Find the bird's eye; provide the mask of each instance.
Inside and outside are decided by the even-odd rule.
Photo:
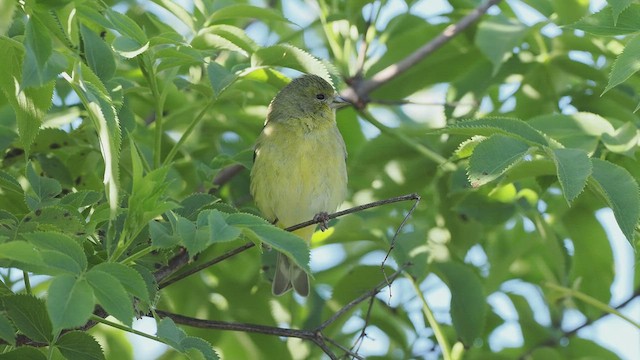
[[[318,100],[323,100],[325,99],[325,95],[323,94],[317,94],[316,97]]]

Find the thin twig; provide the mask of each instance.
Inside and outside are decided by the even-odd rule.
[[[339,317],[370,297],[373,297],[379,293],[383,288],[387,286],[387,280],[385,280],[369,291],[363,294],[357,298],[353,300],[336,312],[328,319],[320,325],[317,329],[317,331],[321,331],[336,321]],[[388,278],[391,282],[392,281],[401,274],[405,267],[401,267],[401,268]]]
[[[381,264],[381,270],[390,289],[391,285],[387,278],[385,271],[385,264],[392,251],[394,250],[397,238],[401,230],[405,225],[408,219],[412,214],[418,205],[420,201],[420,195],[415,200],[414,204],[406,215],[397,229],[394,235],[391,240],[389,249],[386,254]],[[392,295],[391,291],[389,291],[389,297],[388,301],[390,302]]]
[[[366,330],[369,324],[372,309],[374,304],[375,296],[371,296],[369,302],[366,314],[364,320],[364,324],[360,333],[360,334],[352,346],[352,350],[355,349],[355,352],[358,353],[362,344],[363,344],[365,338],[367,337]],[[388,281],[388,280],[385,273],[385,280]]]
[[[341,95],[357,106],[361,107],[368,102],[368,95],[373,91],[406,71],[434,52],[477,21],[492,6],[499,3],[502,0],[487,0],[472,11],[455,24],[450,25],[444,29],[442,33],[399,62],[390,65],[377,73],[369,80],[354,81]]]
[[[331,338],[326,337],[325,340],[335,346],[341,349],[345,354],[343,355],[347,356],[347,355],[359,360],[363,360],[365,358],[340,344]]]
[[[349,214],[367,209],[397,202],[413,200],[419,200],[420,196],[415,193],[405,195],[382,200],[377,201],[362,205],[354,207],[328,215],[327,220],[329,220],[343,216]],[[288,231],[293,231],[312,225],[317,224],[323,221],[325,219],[314,219],[284,229]]]
[[[201,264],[189,270],[179,274],[167,281],[162,281],[175,272],[180,268],[188,263],[189,257],[185,250],[170,260],[169,264],[155,273],[156,281],[161,282],[160,289],[191,275],[208,267],[238,254],[255,246],[254,243],[249,242],[205,263]],[[420,196],[414,193],[397,197],[381,200],[358,206],[328,215],[328,219],[332,219],[352,213],[375,207],[402,201],[419,200]],[[287,231],[293,231],[311,225],[316,224],[322,221],[321,219],[315,219],[284,229]]]

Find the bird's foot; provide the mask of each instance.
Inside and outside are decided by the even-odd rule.
[[[328,226],[329,216],[327,212],[321,212],[317,214],[316,214],[313,219],[314,221],[318,222],[320,230],[324,231],[328,229]]]

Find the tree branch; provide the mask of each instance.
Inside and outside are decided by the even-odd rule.
[[[359,108],[363,108],[368,101],[368,95],[373,91],[406,71],[434,52],[477,21],[492,6],[499,3],[502,0],[487,0],[472,11],[455,24],[449,26],[439,35],[402,60],[385,68],[377,73],[369,80],[361,80],[355,77],[350,85],[341,95]]]
[[[173,283],[200,271],[208,267],[247,250],[255,246],[251,241],[220,256],[177,275],[175,277],[165,281],[169,276],[188,263],[189,257],[186,251],[181,250],[181,252],[170,260],[168,265],[156,271],[155,275],[156,279],[160,284],[161,289]],[[419,201],[421,197],[417,194],[413,193],[405,195],[373,202],[330,214],[327,219],[332,219],[371,208],[398,202],[414,200]],[[322,219],[311,220],[286,228],[285,231],[292,231],[322,222]]]

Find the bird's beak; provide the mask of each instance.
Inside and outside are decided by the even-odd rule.
[[[332,109],[336,109],[351,105],[347,100],[340,96],[336,95],[333,99],[333,100],[329,105]]]

